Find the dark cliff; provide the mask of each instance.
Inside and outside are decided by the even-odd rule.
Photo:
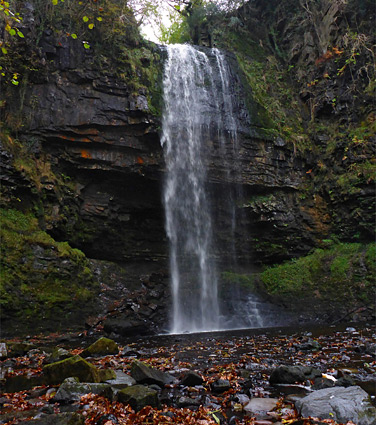
[[[100,11],[105,26],[96,25],[92,33],[70,16],[49,7],[45,16],[29,2],[21,8],[24,18],[21,28],[27,37],[20,39],[7,39],[9,53],[0,59],[3,68],[1,110],[2,208],[34,215],[41,231],[58,243],[67,242],[93,261],[88,265],[76,261],[78,267],[87,268],[89,288],[95,299],[101,291],[103,300],[91,309],[94,315],[111,310],[110,303],[118,300],[128,325],[144,332],[150,322],[165,323],[168,294],[166,269],[168,251],[161,198],[161,183],[164,171],[162,149],[160,145],[161,84],[164,49],[141,39],[131,14],[121,19],[118,3],[113,2]],[[370,242],[373,236],[374,118],[372,95],[373,63],[370,4],[365,0],[355,14],[354,2],[321,2],[310,7],[300,2],[263,2],[255,0],[246,4],[225,32],[210,34],[217,45],[233,52],[227,56],[233,67],[232,82],[234,93],[241,96],[238,107],[240,151],[231,179],[223,173],[221,159],[214,154],[210,161],[210,179],[214,195],[233,185],[243,188],[237,211],[241,225],[237,235],[237,251],[242,263],[273,263],[304,254],[333,236],[347,242]],[[36,307],[27,313],[9,296],[3,298],[3,312],[9,325],[16,315],[21,323],[36,315],[42,327],[47,322],[41,311],[49,308],[48,318],[53,322],[62,312],[79,310],[84,297],[68,303],[64,298],[45,302],[32,294],[26,299]],[[33,273],[43,264],[67,274],[71,269],[55,263],[64,261],[64,256],[34,255],[41,248],[51,250],[50,243],[29,237],[23,248],[31,266],[23,273]],[[19,276],[14,257],[5,256],[2,292],[24,297],[27,275]],[[219,242],[229,237],[226,231],[230,218],[223,216],[220,203],[214,212],[222,230],[217,236]],[[82,39],[91,45],[89,49],[84,47]],[[18,232],[9,224],[6,230]],[[75,30],[80,39],[70,36]],[[94,18],[99,9],[90,11]]]

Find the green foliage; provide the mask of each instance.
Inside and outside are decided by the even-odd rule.
[[[333,245],[327,249],[316,249],[310,255],[289,261],[281,265],[270,267],[263,272],[260,277],[268,293],[279,296],[302,297],[324,297],[328,299],[348,301],[357,300],[367,300],[371,303],[376,277],[376,244],[364,245],[354,243],[348,244],[340,243]]]
[[[308,141],[302,126],[302,119],[298,113],[300,106],[295,97],[294,92],[289,82],[288,70],[281,66],[273,56],[265,56],[265,52],[251,40],[247,40],[239,34],[233,34],[229,36],[227,43],[231,44],[236,53],[239,64],[246,77],[248,83],[251,88],[253,97],[263,108],[267,115],[267,120],[270,126],[269,131],[273,131],[275,136],[280,135],[288,142],[301,151],[304,151],[308,146]]]
[[[58,242],[39,227],[38,220],[31,214],[12,209],[0,209],[0,220],[2,224],[0,230],[2,255],[1,260],[0,301],[2,315],[5,320],[8,314],[16,315],[21,323],[33,320],[51,319],[55,315],[63,312],[68,313],[72,310],[84,311],[93,300],[94,295],[98,290],[98,285],[94,280],[93,275],[88,266],[88,262],[84,254],[77,249],[73,249],[65,242]]]
[[[190,31],[189,26],[186,20],[175,20],[168,28],[162,24],[160,30],[161,28],[161,34],[159,39],[161,43],[168,44],[176,44],[183,43],[181,44],[187,43],[191,41]]]

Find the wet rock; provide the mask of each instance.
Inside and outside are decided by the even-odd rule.
[[[63,360],[72,356],[69,351],[60,347],[55,347],[51,354],[48,358],[47,362],[50,363],[54,363]]]
[[[136,350],[128,346],[125,346],[121,352],[121,356],[130,357],[134,356],[137,357],[140,355],[139,351]]]
[[[7,348],[6,344],[4,343],[0,343],[0,360],[2,360],[6,359],[8,355]]]
[[[216,381],[215,381],[211,384],[211,388],[214,393],[222,393],[230,389],[231,387],[231,385],[229,381],[228,380],[220,379]]]
[[[34,419],[30,421],[25,421],[19,422],[19,424],[26,425],[52,425],[50,424],[57,425],[85,425],[85,417],[77,413],[66,412],[68,413],[62,413],[51,415],[46,415],[37,419]]]
[[[13,357],[25,356],[24,355],[29,351],[32,349],[38,348],[33,344],[29,343],[9,343],[8,346],[9,353],[8,354]]]
[[[77,378],[66,378],[59,388],[54,397],[53,400],[62,403],[68,403],[74,401],[79,401],[82,395],[91,393],[95,394],[102,395],[110,399],[112,398],[112,392],[110,384],[100,383],[80,383]]]
[[[142,362],[135,360],[131,366],[131,376],[135,379],[137,383],[144,384],[155,384],[159,385],[163,387],[165,384],[169,384],[174,381],[174,377],[171,375],[153,368]]]
[[[131,386],[135,385],[136,383],[135,379],[121,371],[117,370],[115,372],[115,377],[114,379],[106,380],[105,383],[111,385],[111,387],[118,389],[122,389]]]
[[[273,410],[277,405],[279,399],[269,398],[252,398],[246,406],[244,406],[244,411],[254,416],[259,420],[268,419],[269,417],[267,414],[268,412]]]
[[[116,374],[114,370],[110,369],[98,369],[99,379],[100,382],[107,382],[105,381],[116,379]]]
[[[313,379],[321,376],[321,372],[316,369],[311,367],[297,366],[290,366],[282,365],[273,370],[270,379],[270,384],[293,384],[297,382],[304,382],[308,379]]]
[[[5,392],[9,392],[11,393],[30,389],[36,386],[45,385],[45,377],[42,375],[31,376],[27,375],[17,375],[15,376],[11,376],[6,379],[4,387],[5,387]]]
[[[82,382],[88,382],[97,383],[101,381],[100,373],[97,368],[85,360],[81,357],[76,355],[67,359],[44,366],[43,370],[47,383],[52,384],[58,384],[62,382],[67,378],[72,377],[76,377]]]
[[[149,332],[149,329],[145,322],[139,320],[123,319],[107,319],[104,323],[104,331],[110,334],[112,333],[123,336],[136,336],[146,334]]]
[[[100,417],[96,423],[96,425],[104,425],[110,421],[113,424],[118,424],[118,421],[116,417],[112,414],[108,414]]]
[[[34,410],[19,411],[15,411],[4,413],[2,413],[0,421],[1,424],[7,423],[14,420],[21,420],[37,414],[37,410],[32,409]],[[18,424],[22,423],[23,424],[29,423],[30,422],[23,421],[21,422],[17,422]]]
[[[321,349],[321,346],[318,341],[311,339],[308,340],[308,341],[301,344],[299,344],[295,345],[295,348],[302,351],[317,351]]]
[[[189,371],[185,373],[181,380],[181,385],[188,386],[192,386],[201,385],[203,382],[203,378],[197,372],[191,371]]]
[[[182,408],[190,406],[200,406],[200,401],[189,397],[182,396],[178,398],[177,402],[177,406],[180,408]]]
[[[142,385],[137,385],[120,390],[117,395],[118,401],[130,405],[133,409],[137,411],[141,410],[145,406],[159,407],[158,395],[157,391],[154,390]]]
[[[350,376],[343,376],[336,381],[335,386],[344,387],[348,387],[356,385],[356,383],[354,379]]]
[[[81,357],[92,357],[110,355],[114,355],[118,354],[119,350],[118,346],[116,342],[108,338],[102,337],[92,344],[82,352]]]
[[[317,417],[321,419],[332,419],[340,423],[344,423],[351,421],[359,425],[375,425],[376,412],[376,408],[372,406],[368,394],[358,386],[354,386],[348,388],[338,387],[319,390],[296,402],[295,405],[299,412],[304,417]]]
[[[335,386],[336,384],[336,382],[334,380],[328,379],[324,377],[320,377],[315,379],[314,384],[312,388],[315,390],[318,390],[327,388],[331,388]]]
[[[374,357],[376,357],[376,343],[374,344],[370,344],[372,343],[368,344],[367,344],[365,348],[365,353],[370,355]]]

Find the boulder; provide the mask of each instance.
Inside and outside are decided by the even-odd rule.
[[[82,352],[81,357],[94,357],[99,356],[114,355],[118,354],[119,350],[117,343],[109,338],[102,337],[92,344]]]
[[[67,358],[72,357],[72,354],[69,353],[69,351],[60,347],[55,347],[52,352],[48,358],[48,363],[54,363],[63,360]]]
[[[178,398],[177,402],[177,406],[180,408],[184,408],[190,406],[200,406],[200,402],[199,400],[184,396],[182,396]]]
[[[37,419],[34,419],[30,421],[24,421],[17,423],[20,425],[52,425],[50,424],[57,425],[85,425],[85,417],[77,413],[67,412],[66,413],[52,414],[53,415],[48,414]]]
[[[111,385],[111,387],[118,389],[122,389],[131,386],[135,385],[136,383],[135,379],[121,371],[116,370],[115,373],[115,378],[105,381],[105,383]]]
[[[36,386],[45,385],[45,377],[42,375],[28,376],[30,375],[14,375],[16,376],[11,376],[6,379],[4,387],[5,392],[10,393],[17,392],[30,389]]]
[[[109,380],[112,380],[116,378],[116,374],[114,370],[110,369],[98,369],[99,378],[99,382],[105,382]]]
[[[76,355],[69,358],[44,366],[43,370],[47,384],[58,384],[62,382],[67,378],[72,377],[77,377],[82,382],[88,382],[97,383],[101,381],[101,377],[97,368],[78,355]]]
[[[244,411],[251,415],[256,417],[256,419],[266,419],[270,418],[267,413],[272,410],[277,406],[278,399],[272,398],[252,398],[246,406],[244,406]]]
[[[222,379],[217,379],[219,380],[215,381],[211,384],[211,388],[214,393],[222,393],[230,389],[231,387],[230,381]]]
[[[74,401],[79,401],[82,395],[91,393],[95,394],[102,395],[110,399],[112,398],[112,394],[111,385],[104,383],[80,383],[77,378],[67,378],[61,385],[54,396],[53,400],[62,403],[68,403]]]
[[[166,384],[170,384],[174,381],[174,377],[169,374],[153,368],[146,364],[135,359],[131,366],[131,376],[135,379],[137,383],[142,384],[156,384],[162,387]]]
[[[270,384],[293,384],[297,382],[304,382],[308,379],[314,379],[317,377],[321,377],[321,372],[315,368],[302,366],[293,366],[281,365],[273,370],[270,377]]]
[[[8,356],[15,357],[23,356],[29,351],[32,349],[37,348],[34,344],[22,342],[23,343],[7,343],[9,354],[8,352]]]
[[[118,401],[123,403],[128,404],[136,411],[140,410],[146,406],[159,407],[158,395],[157,391],[154,390],[142,385],[137,385],[120,390],[117,395]]]
[[[299,413],[304,417],[317,417],[321,419],[332,419],[340,423],[344,423],[351,421],[359,425],[376,425],[376,408],[371,403],[368,394],[358,386],[353,386],[346,388],[340,387],[328,388],[316,391],[305,397],[297,401],[295,405]]]
[[[181,385],[188,386],[192,386],[201,385],[203,382],[203,378],[197,372],[193,371],[187,371],[183,376],[181,380]]]

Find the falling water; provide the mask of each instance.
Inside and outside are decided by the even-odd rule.
[[[229,84],[228,66],[223,55],[216,49],[205,52],[188,45],[172,45],[167,47],[168,57],[166,63],[163,83],[165,108],[162,125],[162,144],[164,148],[167,171],[164,184],[164,198],[166,230],[170,245],[170,267],[173,304],[171,333],[217,330],[224,327],[218,297],[218,272],[215,261],[214,238],[215,232],[210,189],[208,184],[210,163],[213,154],[221,157],[223,171],[221,179],[230,183],[236,173],[234,158],[238,149],[236,120],[234,116]],[[235,191],[231,189],[226,195],[225,209],[231,218],[231,246],[227,248],[235,258],[234,238],[236,225],[235,212]]]

